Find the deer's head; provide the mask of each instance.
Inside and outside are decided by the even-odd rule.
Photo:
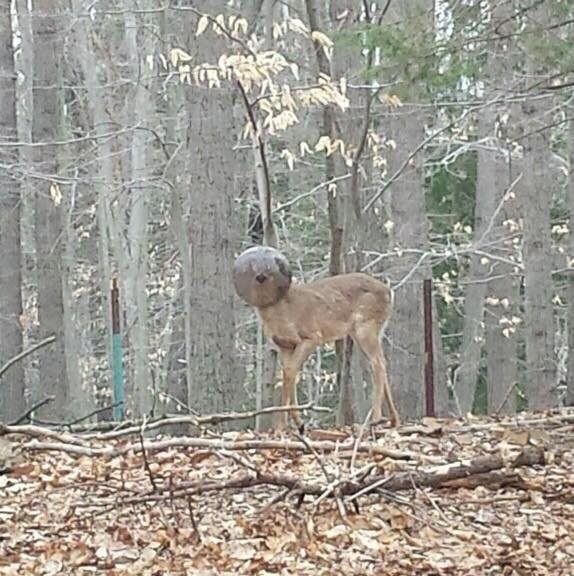
[[[247,303],[258,308],[262,308],[276,304],[285,296],[289,289],[291,283],[292,275],[287,259],[278,250],[268,247],[258,246],[249,249],[240,254],[235,261],[233,268],[233,281],[237,294]]]

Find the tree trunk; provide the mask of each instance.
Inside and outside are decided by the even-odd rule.
[[[111,138],[102,136],[109,130],[110,118],[106,111],[109,101],[98,75],[97,48],[93,39],[95,34],[87,22],[83,21],[83,26],[77,28],[77,61],[83,73],[86,87],[88,114],[92,130],[99,137],[96,141],[98,159],[94,186],[95,200],[97,208],[97,238],[99,285],[99,291],[101,295],[101,304],[105,327],[106,343],[102,347],[108,359],[107,365],[111,368],[111,336],[112,330],[110,308],[111,267],[110,260],[110,237],[113,226],[113,220],[110,214],[109,197],[110,191],[114,189],[114,152]],[[100,407],[111,404],[111,377],[108,370],[108,377],[99,377],[95,384],[95,399]],[[76,13],[81,12],[88,5],[78,2],[73,5]],[[94,351],[97,356],[103,353]]]
[[[148,194],[150,189],[147,183],[150,176],[151,162],[148,151],[150,135],[146,130],[134,129],[131,145],[130,163],[131,167],[131,187],[126,208],[127,231],[126,256],[126,267],[124,280],[126,308],[133,356],[130,402],[136,416],[148,414],[153,410],[155,399],[155,392],[152,388],[149,367],[148,321],[147,281],[148,263]],[[125,19],[127,45],[131,70],[136,84],[131,96],[125,104],[133,126],[144,126],[152,121],[150,117],[153,112],[154,94],[149,78],[150,72],[144,65],[146,56],[154,51],[149,32],[144,26],[138,26],[134,13],[129,10]]]
[[[423,379],[425,358],[424,344],[423,279],[431,275],[431,270],[420,257],[428,248],[428,224],[425,211],[425,201],[422,153],[417,153],[410,161],[406,160],[424,138],[425,113],[415,104],[420,98],[418,82],[411,79],[400,69],[401,82],[397,87],[406,103],[401,107],[388,107],[384,136],[396,143],[396,149],[388,152],[388,175],[399,175],[390,187],[386,199],[393,227],[390,236],[390,250],[396,250],[399,255],[390,262],[387,273],[395,289],[394,308],[386,330],[386,336],[389,344],[386,349],[390,370],[390,380],[399,413],[405,420],[420,417],[424,412],[424,390]],[[389,26],[398,26],[405,32],[418,35],[429,33],[432,28],[431,9],[432,4],[427,0],[410,0],[399,3],[391,3],[384,20]]]
[[[60,70],[63,47],[61,28],[63,16],[58,0],[38,0],[35,4],[32,22],[34,38],[34,72],[33,89],[34,109],[32,129],[33,142],[40,144],[35,150],[36,171],[43,177],[36,179],[35,233],[37,265],[39,340],[53,335],[57,338],[54,343],[39,350],[38,354],[40,379],[38,397],[54,396],[55,400],[42,408],[40,412],[44,418],[61,419],[66,417],[68,410],[68,383],[66,362],[63,294],[63,284],[66,280],[62,263],[63,239],[62,215],[63,205],[58,196],[63,192],[55,179],[59,172],[58,147],[52,143],[60,137],[62,124],[61,75]]]
[[[492,272],[493,276],[488,285],[488,294],[492,303],[486,306],[485,324],[486,328],[485,339],[487,382],[487,413],[492,414],[513,414],[517,409],[517,386],[519,377],[517,360],[520,326],[515,319],[520,319],[520,281],[515,268],[511,264],[499,261],[493,263]],[[511,245],[513,241],[502,241],[502,236],[507,233],[502,226],[502,222],[510,220],[517,221],[516,203],[509,197],[494,222],[493,240],[499,240],[500,254],[508,257],[507,242]],[[505,181],[511,183],[509,167],[502,164],[501,159],[497,159],[497,180],[500,184]],[[503,201],[499,196],[498,201]]]
[[[232,206],[236,166],[232,137],[235,133],[232,91],[226,86],[214,89],[192,86],[186,91],[186,105],[189,115],[189,129],[187,137],[190,178],[188,185],[191,214],[189,225],[189,237],[191,245],[191,285],[189,302],[191,317],[191,381],[189,385],[189,406],[203,413],[228,410],[240,410],[243,397],[242,378],[236,362],[235,351],[234,295],[231,272],[236,240],[235,235],[236,229]],[[225,39],[210,30],[188,44],[196,43],[194,56],[201,62],[215,62],[226,49]],[[196,3],[196,9],[215,15],[226,12],[224,0],[210,1],[204,0]],[[195,21],[191,27],[195,30]]]
[[[405,419],[418,417],[423,414],[424,400],[423,376],[424,370],[424,326],[422,281],[427,271],[419,263],[419,256],[413,257],[405,254],[394,262],[387,272],[393,284],[398,285],[393,310],[386,333],[391,345],[386,347],[390,369],[390,379],[399,412]],[[422,166],[422,160],[417,156],[390,189],[390,213],[394,225],[391,240],[391,249],[422,251],[426,250],[427,228],[424,200]],[[397,142],[397,148],[390,156],[389,166],[391,174],[404,162],[407,156],[423,139],[423,124],[420,112],[405,105],[398,111],[390,113],[387,134]]]
[[[553,196],[552,180],[549,173],[550,147],[549,132],[536,130],[546,123],[545,112],[549,104],[544,101],[527,99],[522,106],[522,121],[526,135],[522,140],[524,148],[524,176],[519,186],[519,198],[523,219],[523,252],[525,295],[526,393],[530,410],[540,410],[555,406],[557,402],[555,375],[556,367],[554,357],[554,322],[552,301],[553,295],[551,226],[550,213]],[[529,70],[532,74],[536,72],[531,65]]]
[[[511,116],[511,105],[503,102],[496,105],[493,111],[496,115],[489,129],[492,140],[485,144],[494,147],[494,153],[490,155],[490,166],[483,166],[495,176],[491,193],[494,197],[494,212],[489,216],[490,235],[482,241],[491,243],[490,252],[501,259],[490,261],[491,277],[488,285],[489,305],[486,310],[486,324],[487,410],[489,414],[510,414],[515,412],[517,407],[518,363],[518,343],[521,300],[519,269],[511,263],[520,259],[512,238],[508,239],[509,230],[503,226],[505,222],[517,223],[519,219],[518,208],[513,187],[522,176],[522,163],[513,159],[511,147],[508,143],[508,120]],[[505,96],[512,87],[513,51],[516,47],[513,35],[513,8],[511,4],[500,4],[492,3],[490,27],[494,35],[500,37],[494,44],[494,51],[488,51],[484,77],[489,84],[487,91],[487,99],[498,95]]]
[[[569,266],[570,270],[569,274],[568,291],[568,372],[567,381],[566,404],[570,406],[574,406],[574,106],[570,106],[570,114],[572,118],[569,123],[569,170],[568,193],[569,225]]]
[[[509,177],[511,163],[504,136],[506,132],[503,119],[507,114],[508,105],[499,102],[481,110],[478,117],[478,155],[474,234],[474,246],[477,251],[472,256],[465,294],[463,336],[460,361],[455,390],[462,413],[466,414],[472,410],[480,370],[482,353],[486,342],[487,368],[488,411],[497,411],[510,388],[515,386],[517,377],[516,354],[516,333],[505,329],[504,320],[511,317],[510,308],[517,311],[517,282],[512,279],[513,267],[498,260],[488,259],[488,253],[506,257],[508,248],[501,238],[508,232],[502,228],[503,221],[516,215],[512,208],[515,204],[504,194],[512,182]],[[493,4],[490,9],[489,30],[495,40],[487,53],[482,75],[485,86],[485,99],[489,100],[499,95],[505,95],[511,71],[508,50],[510,42],[505,35],[510,32],[512,6]],[[515,404],[509,394],[504,404],[506,410],[512,411]],[[487,296],[493,304],[485,308]],[[508,301],[508,306],[499,303]]]
[[[21,321],[22,309],[22,286],[20,216],[21,192],[19,183],[6,167],[18,164],[19,155],[17,147],[1,146],[0,151],[0,193],[0,367],[22,351],[23,338]],[[16,111],[16,80],[13,47],[13,35],[10,2],[4,2],[0,8],[0,136],[3,145],[18,140],[18,133]],[[24,365],[19,361],[8,370],[0,382],[0,420],[9,420],[21,414],[25,406],[25,382]]]

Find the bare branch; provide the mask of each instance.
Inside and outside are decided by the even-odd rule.
[[[34,411],[38,409],[42,406],[54,400],[56,398],[53,396],[49,396],[38,402],[28,409],[19,417],[14,421],[10,423],[11,426],[15,426],[21,424],[24,420],[29,419],[29,417]]]
[[[10,367],[19,361],[23,359],[37,350],[51,343],[55,342],[56,338],[53,334],[53,336],[48,337],[28,349],[23,351],[11,359],[5,364],[0,369],[0,378],[5,374]]]

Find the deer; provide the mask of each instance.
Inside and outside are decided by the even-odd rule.
[[[393,297],[389,284],[364,273],[346,273],[301,284],[292,282],[292,274],[287,260],[280,251],[270,247],[257,246],[248,249],[238,256],[233,265],[233,282],[238,296],[256,309],[261,319],[265,336],[279,353],[283,372],[281,398],[281,406],[297,406],[296,387],[298,375],[305,361],[317,347],[350,336],[365,354],[370,362],[373,379],[372,406],[372,421],[376,423],[382,420],[381,404],[384,399],[388,409],[391,426],[400,426],[400,418],[392,397],[380,335],[391,313]],[[284,429],[288,422],[288,412],[282,412],[276,422],[276,429]],[[300,429],[303,423],[297,409],[291,411],[292,420]]]

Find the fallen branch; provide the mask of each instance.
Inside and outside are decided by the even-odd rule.
[[[112,449],[104,448],[94,448],[87,446],[53,442],[42,442],[35,440],[31,440],[31,441],[21,446],[21,450],[38,451],[60,451],[70,454],[94,457],[111,455],[113,451]]]
[[[489,472],[474,474],[470,476],[447,481],[442,487],[447,488],[460,488],[473,489],[482,486],[486,486],[497,489],[510,486],[525,490],[533,488],[515,471],[493,470]]]
[[[546,454],[543,448],[527,446],[511,462],[499,455],[480,456],[465,463],[461,462],[433,470],[413,472],[400,472],[390,475],[370,477],[367,483],[348,479],[337,484],[338,495],[353,500],[360,495],[365,495],[383,486],[386,493],[413,489],[413,485],[419,487],[440,488],[455,480],[488,473],[505,467],[515,468],[545,464]],[[240,474],[225,481],[196,481],[184,482],[176,486],[162,486],[159,493],[125,498],[115,504],[127,505],[164,500],[168,498],[179,498],[219,491],[249,488],[264,485],[281,487],[304,495],[321,496],[327,491],[332,492],[332,487],[324,482],[316,481],[305,481],[296,475],[260,472]],[[106,500],[105,505],[111,505]]]
[[[308,445],[318,452],[352,451],[356,442],[308,441],[307,446],[298,442],[289,440],[232,440],[209,438],[176,437],[155,442],[151,441],[144,442],[143,448],[150,453],[176,448],[197,448],[232,451],[241,450],[281,450],[305,452],[309,450]],[[49,451],[59,451],[92,456],[106,456],[113,457],[125,454],[129,452],[138,453],[142,451],[142,445],[138,442],[118,447],[91,447],[82,442],[77,438],[72,437],[76,442],[66,442],[54,443],[31,441],[22,446],[23,450]],[[357,446],[357,451],[386,457],[398,460],[415,461],[420,459],[416,453],[389,449],[379,445],[370,443],[362,443]],[[81,449],[76,444],[82,444]],[[49,433],[56,434],[48,430]]]
[[[0,423],[0,436],[11,434],[16,434],[28,436],[35,438],[48,438],[56,441],[60,443],[64,446],[70,445],[82,445],[87,446],[87,442],[83,439],[77,436],[63,432],[59,432],[46,428],[33,425],[7,425]]]
[[[540,426],[558,426],[564,424],[574,424],[574,413],[564,413],[566,414],[552,415],[543,417],[523,418],[519,418],[507,420],[495,421],[484,424],[472,424],[464,425],[459,428],[450,428],[448,432],[470,432],[488,430],[496,427],[509,428],[514,428]]]
[[[301,410],[309,410],[317,412],[331,412],[331,408],[316,406],[310,403],[299,406],[285,406],[269,407],[258,410],[242,412],[236,412],[222,413],[200,416],[191,415],[177,416],[170,416],[148,423],[146,427],[147,431],[155,430],[166,426],[173,425],[189,424],[198,427],[209,425],[220,424],[226,422],[253,418],[260,415],[286,411]],[[92,438],[100,440],[108,440],[117,438],[125,435],[138,434],[141,428],[141,423],[129,427],[102,433],[86,434],[85,438]]]

